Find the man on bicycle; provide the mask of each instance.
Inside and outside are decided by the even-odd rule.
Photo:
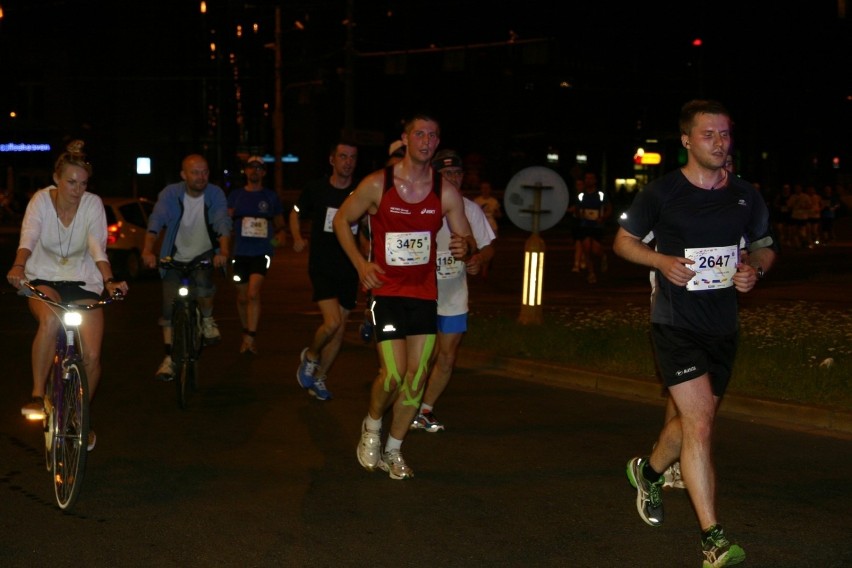
[[[160,193],[149,220],[142,258],[147,268],[156,268],[158,260],[153,251],[154,244],[163,228],[165,232],[159,257],[169,257],[179,262],[189,262],[201,258],[212,259],[213,268],[223,268],[228,261],[232,228],[232,220],[228,213],[227,200],[224,191],[218,186],[209,183],[209,169],[207,160],[201,155],[193,154],[183,158],[181,175],[183,182],[167,185]],[[168,381],[174,380],[174,368],[171,356],[172,338],[171,315],[172,305],[180,284],[180,273],[174,269],[160,269],[163,286],[162,312],[159,323],[162,327],[166,355],[156,374],[157,379]],[[198,296],[199,307],[202,313],[202,331],[205,344],[210,345],[220,342],[221,337],[213,317],[213,300],[216,289],[212,277],[212,268],[196,270],[193,274]]]

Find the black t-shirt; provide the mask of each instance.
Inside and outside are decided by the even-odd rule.
[[[619,219],[619,224],[631,234],[641,238],[653,230],[658,252],[684,258],[686,249],[710,249],[723,248],[738,251],[741,238],[745,236],[748,243],[770,236],[769,215],[765,203],[759,193],[750,183],[731,175],[727,188],[707,190],[692,185],[679,169],[654,181],[640,191],[627,213]],[[651,319],[654,322],[711,334],[727,334],[736,331],[738,325],[736,289],[732,286],[705,290],[689,290],[685,287],[675,286],[658,272],[657,276],[658,288]],[[714,262],[738,261],[735,254],[731,259],[710,258]]]
[[[306,183],[298,199],[297,204],[300,219],[307,219],[311,221],[309,264],[309,270],[318,270],[333,273],[340,270],[356,270],[340,245],[332,227],[333,218],[340,206],[357,184],[351,184],[348,188],[338,189],[331,185],[328,176]]]

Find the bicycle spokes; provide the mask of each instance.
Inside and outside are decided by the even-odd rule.
[[[52,448],[54,489],[58,504],[63,509],[72,506],[80,492],[86,464],[89,427],[88,420],[88,388],[84,373],[80,365],[73,363],[67,369],[62,384],[60,403],[56,410],[55,431]]]

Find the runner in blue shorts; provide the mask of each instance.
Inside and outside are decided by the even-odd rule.
[[[449,251],[450,231],[445,219],[436,239],[438,249],[436,271],[438,280],[437,333],[436,356],[431,368],[425,392],[417,415],[411,425],[411,429],[421,429],[431,433],[444,430],[444,425],[437,420],[433,411],[435,404],[449,383],[460,343],[467,329],[468,313],[468,297],[467,274],[479,274],[481,266],[494,256],[493,242],[496,237],[482,208],[467,198],[463,198],[465,211],[479,252],[466,263],[454,259]],[[439,171],[443,177],[461,187],[464,172],[462,158],[453,150],[439,150],[433,160],[433,167]]]

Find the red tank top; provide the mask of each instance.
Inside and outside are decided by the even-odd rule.
[[[388,166],[385,171],[384,192],[377,211],[371,218],[373,260],[386,272],[382,277],[384,284],[372,291],[374,296],[389,296],[437,300],[436,259],[436,235],[442,226],[443,215],[440,195],[442,178],[439,173],[433,171],[432,189],[423,200],[417,203],[408,203],[401,198],[394,185],[393,168]]]

